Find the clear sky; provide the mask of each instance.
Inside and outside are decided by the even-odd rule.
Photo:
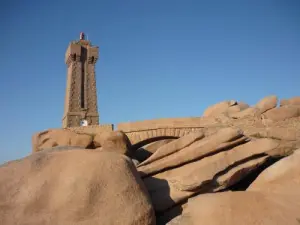
[[[81,31],[85,32],[92,43],[100,47],[100,58],[97,63],[96,70],[100,119],[101,123],[114,123],[166,117],[179,117],[200,116],[206,107],[224,100],[242,100],[252,105],[265,96],[275,94],[280,98],[299,96],[300,76],[300,0],[218,0],[193,0],[111,0],[79,1],[11,0],[1,2],[0,11],[1,42],[0,61],[1,76],[0,91],[2,102],[0,114],[2,122],[0,137],[0,163],[28,155],[31,151],[31,137],[33,133],[50,128],[59,128],[62,124],[66,79],[65,51],[70,41],[78,39]]]

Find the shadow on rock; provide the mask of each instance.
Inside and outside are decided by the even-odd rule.
[[[170,187],[168,182],[164,179],[160,179],[153,177],[147,177],[147,178],[143,180],[146,187],[150,196],[156,216],[157,225],[164,225],[171,220],[182,213],[183,208],[182,210],[181,204],[183,203],[176,203],[170,196]]]

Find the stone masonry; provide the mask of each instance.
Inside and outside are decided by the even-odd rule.
[[[63,125],[63,128],[84,126],[95,125],[99,125],[99,117],[97,103],[97,95],[95,73],[95,65],[99,56],[99,51],[97,46],[92,46],[90,41],[84,39],[84,34],[81,33],[79,41],[72,41],[69,45],[65,55],[65,62],[67,65],[67,83],[64,109],[64,113],[62,121]]]

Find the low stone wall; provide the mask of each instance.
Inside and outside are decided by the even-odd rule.
[[[81,133],[93,135],[103,132],[109,132],[114,130],[114,128],[113,124],[103,124],[99,125],[86,126],[78,127],[65,128],[77,133]]]

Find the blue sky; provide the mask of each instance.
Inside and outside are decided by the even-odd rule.
[[[79,38],[79,32],[84,31],[92,42],[100,47],[100,58],[96,66],[99,110],[101,123],[115,123],[155,118],[200,116],[205,108],[220,101],[233,99],[244,101],[252,105],[264,96],[275,94],[281,99],[299,95],[300,75],[300,0],[229,0],[225,1],[177,0],[138,0],[56,1],[11,0],[1,3],[0,12],[1,41],[0,62],[1,75],[0,94],[3,103],[1,109],[2,127],[0,135],[0,163],[30,154],[31,150],[31,137],[33,133],[50,128],[60,128],[62,119],[66,81],[66,66],[64,62],[64,55],[69,42]]]

